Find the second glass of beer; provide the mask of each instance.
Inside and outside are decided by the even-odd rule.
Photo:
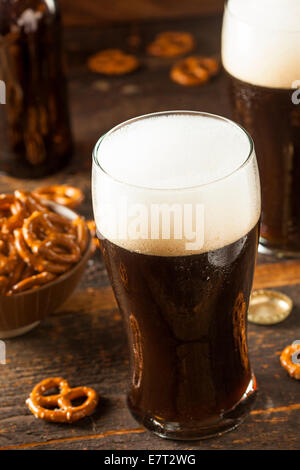
[[[97,142],[93,156],[93,208],[103,257],[117,301],[125,322],[128,337],[131,363],[130,385],[127,400],[130,411],[139,422],[160,436],[175,439],[197,439],[219,434],[238,425],[249,411],[256,393],[256,382],[250,366],[246,336],[246,317],[254,270],[258,239],[260,212],[260,187],[256,160],[252,140],[244,130],[229,120],[204,113],[176,111],[143,116],[118,125]]]
[[[223,24],[222,43],[222,56],[223,64],[228,76],[235,120],[245,127],[254,140],[260,173],[262,192],[262,210],[261,233],[259,250],[263,253],[300,258],[300,90],[296,88],[300,86],[300,0],[227,0]]]

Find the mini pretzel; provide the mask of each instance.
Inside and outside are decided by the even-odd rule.
[[[0,197],[0,213],[2,216],[7,214],[6,213],[10,211],[11,204],[12,205],[15,201],[15,199],[13,195],[5,194],[1,194]]]
[[[39,248],[42,243],[43,239],[39,239],[39,235],[43,234],[45,238],[50,235],[54,231],[52,226],[49,220],[48,213],[39,211],[34,211],[24,222],[22,229],[23,235],[26,242],[31,249],[34,253],[38,253]]]
[[[139,61],[135,56],[125,53],[121,50],[117,49],[107,49],[103,50],[89,58],[88,63],[89,69],[95,72],[107,75],[121,75],[129,73],[137,69],[139,65]]]
[[[2,217],[1,230],[4,233],[10,233],[16,228],[21,226],[25,213],[22,204],[11,195],[5,195],[1,194],[0,197],[0,211],[4,217]]]
[[[85,250],[87,245],[88,239],[88,228],[84,220],[80,217],[79,217],[72,221],[74,227],[75,225],[77,232],[77,240],[80,248],[80,252],[83,253]]]
[[[47,259],[61,263],[73,263],[77,262],[80,256],[80,242],[78,239],[76,244],[74,240],[76,231],[72,230],[73,226],[72,222],[65,219],[57,214],[35,211],[31,216],[26,219],[22,228],[24,239],[34,254],[42,254]],[[66,253],[57,253],[56,247],[63,247]]]
[[[300,380],[300,344],[294,343],[294,344],[287,346],[282,352],[280,356],[280,361],[282,366],[286,369],[290,376],[298,380]]]
[[[67,234],[74,238],[75,240],[76,236],[76,230],[71,220],[67,219],[64,217],[58,214],[53,212],[49,212],[46,217],[50,230],[50,231]]]
[[[96,225],[94,220],[90,220],[86,222],[88,228],[92,237],[92,246],[93,252],[98,248],[96,247],[100,247],[99,239],[97,238],[96,233]]]
[[[52,273],[47,272],[44,272],[28,277],[13,285],[7,294],[10,295],[26,291],[27,290],[35,289],[55,279],[56,276]]]
[[[28,264],[33,267],[36,271],[41,272],[46,271],[54,273],[63,273],[69,269],[70,265],[66,263],[61,263],[53,262],[47,259],[44,259],[41,255],[32,253],[28,247],[24,238],[23,234],[22,229],[17,229],[14,231],[15,239],[15,245],[20,257]]]
[[[24,273],[26,268],[26,264],[19,256],[19,259],[16,265],[14,270],[10,273],[8,279],[10,288],[16,284],[27,276],[24,276]],[[32,275],[34,271],[30,274],[31,275]]]
[[[16,248],[14,244],[13,236],[10,234],[0,233],[0,274],[8,274],[12,272],[15,268],[18,261],[18,257]]]
[[[210,77],[218,74],[220,67],[219,61],[216,59],[212,57],[196,56],[193,57],[198,61],[198,66],[201,67],[205,68],[209,74]]]
[[[84,199],[84,195],[82,191],[78,188],[72,186],[66,185],[53,185],[51,186],[43,187],[36,189],[33,193],[34,195],[43,199],[53,201],[57,203],[73,209],[80,205]]]
[[[181,61],[176,63],[172,68],[170,74],[171,79],[177,83],[187,86],[192,86],[204,84],[208,81],[210,77],[215,75],[218,71],[219,67],[218,63],[215,59],[202,57],[198,56],[191,56]]]
[[[66,263],[76,263],[80,258],[81,252],[80,245],[76,244],[74,240],[66,234],[52,233],[41,244],[39,248],[39,254],[43,255],[45,259],[51,261],[63,264]],[[61,247],[63,251],[59,249]]]
[[[23,205],[28,215],[35,211],[48,211],[48,209],[46,206],[42,205],[38,199],[34,194],[19,190],[16,190],[14,193],[16,199],[20,201]]]
[[[26,403],[30,410],[36,417],[50,422],[71,423],[90,415],[95,409],[98,403],[98,396],[94,389],[84,386],[74,388],[70,388],[68,383],[65,379],[58,377],[45,379],[35,386],[26,402]],[[79,406],[72,406],[72,400],[86,396],[86,400]],[[55,387],[59,387],[59,393],[54,395],[44,395],[44,393]]]
[[[150,55],[158,57],[174,57],[182,55],[187,53],[194,49],[195,45],[195,41],[193,36],[189,33],[185,32],[180,32],[171,31],[158,34],[153,42],[148,46],[147,51]]]
[[[80,216],[73,221],[55,212],[40,201],[40,195],[18,190],[11,194],[0,194],[0,295],[11,295],[37,288],[52,281],[56,276],[69,270],[80,258],[86,249],[89,238],[89,231],[84,220]],[[78,204],[80,192],[77,192],[77,202]],[[74,198],[71,204],[76,203]],[[71,205],[69,201],[64,203]]]

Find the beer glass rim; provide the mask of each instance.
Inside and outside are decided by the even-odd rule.
[[[163,191],[182,191],[191,190],[202,187],[207,187],[225,180],[233,175],[237,173],[250,164],[255,156],[253,139],[244,127],[228,118],[214,114],[205,112],[184,110],[173,110],[169,111],[156,112],[145,114],[129,119],[118,124],[100,137],[96,143],[93,150],[92,155],[93,164],[104,174],[110,179],[116,183],[129,187],[137,188],[142,190]],[[149,186],[142,186],[126,182],[114,177],[103,169],[99,162],[97,157],[99,148],[104,139],[112,133],[125,126],[140,120],[158,116],[177,115],[194,115],[206,117],[223,121],[233,125],[246,135],[249,145],[249,151],[242,164],[232,171],[224,176],[209,182],[195,185],[176,188],[163,188],[157,187],[153,188]]]
[[[230,16],[239,20],[239,22],[243,23],[251,27],[251,28],[260,29],[264,28],[266,30],[289,33],[293,34],[296,33],[300,33],[300,29],[286,29],[276,28],[268,26],[268,24],[264,24],[264,26],[256,25],[236,14],[232,11],[229,5],[230,0],[225,0],[224,8],[224,12],[226,10],[230,15]]]

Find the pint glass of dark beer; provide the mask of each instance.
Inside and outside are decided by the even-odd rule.
[[[262,190],[262,218],[259,250],[264,253],[272,253],[281,256],[300,256],[300,90],[296,88],[300,86],[300,0],[227,0],[225,10],[222,35],[222,61],[229,78],[230,92],[235,120],[244,126],[254,140],[259,166]]]
[[[252,141],[248,134],[235,123],[220,117],[199,112],[174,111],[143,116],[128,121],[114,128],[98,141],[94,150],[92,186],[94,214],[103,257],[117,301],[125,322],[128,337],[131,363],[130,383],[127,400],[130,411],[139,422],[160,436],[175,439],[197,439],[214,435],[235,427],[248,412],[255,398],[256,384],[249,360],[246,336],[246,317],[253,276],[259,232],[260,208],[260,186],[256,159]]]

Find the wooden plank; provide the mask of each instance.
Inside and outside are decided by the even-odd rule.
[[[110,286],[104,287],[96,288],[88,288],[85,290],[77,290],[60,308],[56,310],[55,314],[65,314],[66,312],[75,313],[83,313],[92,314],[100,312],[98,311],[112,310],[117,309],[117,306],[114,295]],[[118,316],[117,311],[114,315]]]
[[[212,14],[223,11],[224,0],[188,0],[184,2],[180,0],[115,0],[84,0],[61,0],[60,2],[64,24],[68,26],[89,25],[97,25],[109,22],[128,22],[149,19],[183,18],[201,15]]]
[[[287,261],[279,263],[260,264],[256,266],[253,288],[256,289],[275,287],[300,284],[300,260],[296,261]]]
[[[41,447],[46,444],[48,446],[68,444],[68,446],[73,444],[79,441],[86,441],[95,439],[100,440],[98,439],[103,439],[107,437],[118,436],[122,436],[130,434],[137,434],[146,432],[145,428],[137,428],[135,429],[128,429],[114,430],[101,433],[82,436],[67,437],[65,438],[48,440],[47,442],[37,442],[22,444],[15,446],[6,446],[0,447],[0,450],[21,449],[28,449],[36,447]]]

